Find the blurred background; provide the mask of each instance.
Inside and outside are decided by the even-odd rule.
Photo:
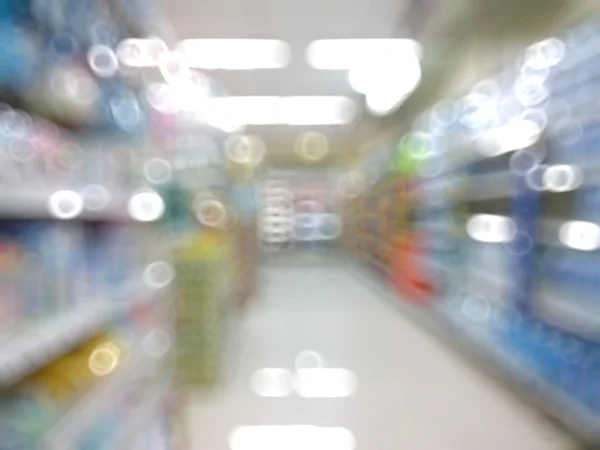
[[[595,0],[376,0],[282,1],[203,0],[0,0],[0,450],[305,450],[583,449],[600,447],[600,19]]]

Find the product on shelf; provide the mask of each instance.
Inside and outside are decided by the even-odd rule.
[[[364,162],[366,192],[348,205],[346,214],[357,230],[347,238],[360,258],[387,272],[390,264],[379,247],[399,246],[392,251],[391,268],[403,299],[407,295],[406,285],[416,281],[430,282],[435,301],[432,305],[456,332],[473,340],[489,357],[546,400],[551,409],[570,426],[599,441],[600,403],[598,384],[600,353],[600,304],[597,299],[600,241],[597,143],[600,139],[600,129],[596,106],[600,28],[597,18],[558,38],[550,38],[530,46],[523,53],[516,66],[479,83],[464,98],[443,101],[422,116],[390,157],[390,166],[400,186],[395,195],[382,187],[381,175],[370,169],[376,164]],[[383,198],[389,198],[397,224],[391,241],[386,233],[389,225],[383,217],[387,206]]]
[[[222,369],[221,361],[224,348],[223,344],[231,302],[231,293],[232,281],[229,267],[233,262],[233,244],[224,232],[213,229],[207,229],[192,236],[180,245],[176,252],[175,265],[177,273],[178,299],[178,321],[177,374],[179,381],[185,385],[211,385],[217,382]]]
[[[51,430],[60,420],[64,411],[115,369],[126,356],[121,350],[110,335],[102,335],[96,337],[73,351],[59,358],[24,380],[18,385],[0,394],[0,427],[6,440],[0,444],[0,448],[36,448]]]

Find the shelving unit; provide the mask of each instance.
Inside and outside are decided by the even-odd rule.
[[[396,213],[386,214],[382,197],[392,195],[378,187],[395,176],[387,170],[381,170],[378,184],[369,187],[347,211],[347,221],[361,223],[374,217],[403,217],[407,205],[416,205],[416,230],[422,239],[423,255],[416,251],[402,262],[404,269],[423,268],[434,283],[432,302],[417,310],[409,305],[411,299],[385,278],[386,297],[403,312],[486,367],[493,367],[511,387],[521,393],[546,414],[556,418],[575,434],[592,445],[600,445],[600,398],[596,384],[600,376],[600,315],[596,267],[599,263],[596,231],[600,225],[597,167],[598,119],[590,117],[591,104],[566,86],[570,83],[568,73],[587,74],[578,81],[588,86],[599,67],[591,62],[596,52],[575,38],[577,30],[562,41],[534,44],[529,50],[532,55],[538,46],[559,42],[565,55],[549,64],[543,83],[549,97],[542,102],[528,104],[526,99],[519,98],[523,112],[535,111],[545,118],[533,140],[507,142],[515,133],[501,134],[502,126],[526,119],[526,115],[509,118],[499,114],[494,123],[471,125],[461,107],[474,96],[486,96],[477,86],[463,98],[445,103],[455,105],[454,119],[443,121],[432,111],[425,112],[418,123],[400,142],[410,143],[415,135],[424,140],[433,159],[422,158],[404,194],[391,202]],[[346,247],[365,267],[384,266],[373,248],[383,244],[398,253],[383,226],[358,227]],[[504,98],[514,99],[517,83],[527,83],[527,56],[514,67],[503,68],[503,75],[485,81],[496,85],[499,96],[490,101],[490,109]],[[565,118],[560,106],[572,106],[569,123],[580,132],[570,140],[562,137]],[[600,24],[593,22],[581,26],[596,43],[600,34]],[[579,241],[569,243],[568,228],[583,223]],[[556,166],[565,177],[552,181],[546,173]],[[370,202],[377,207],[366,212],[355,206]],[[400,144],[389,143],[390,158]],[[410,145],[401,150],[410,159]],[[497,142],[488,140],[497,131]]]
[[[112,192],[106,191],[107,197],[98,199],[86,200],[85,195],[85,189],[59,188],[54,189],[46,187],[34,188],[27,188],[19,187],[18,189],[6,188],[0,192],[0,216],[4,218],[33,219],[50,219],[55,218],[62,214],[82,220],[96,221],[101,220],[108,220],[122,222],[138,220],[131,215],[128,207],[135,194],[134,192],[128,193],[120,190]]]
[[[128,67],[118,49],[123,40],[155,36],[159,45],[158,14],[153,1],[102,0],[90,2],[5,2],[1,8],[4,44],[0,50],[0,151],[1,155],[0,228],[0,410],[3,419],[2,438],[22,448],[63,450],[131,448],[140,436],[151,435],[168,413],[167,400],[172,392],[175,308],[173,282],[173,251],[199,225],[192,217],[189,180],[197,177],[197,164],[182,165],[178,158],[190,157],[179,148],[166,148],[171,135],[181,133],[182,116],[164,117],[148,102],[146,77],[142,69]],[[225,133],[209,131],[206,125],[195,123],[190,127],[209,141]],[[152,174],[148,167],[155,161],[162,173]]]
[[[134,355],[124,362],[121,367],[102,381],[86,395],[78,401],[70,408],[60,421],[49,433],[42,443],[42,448],[49,450],[75,450],[79,438],[94,422],[100,414],[110,408],[112,400],[119,392],[156,368],[158,362],[150,357],[141,355]]]
[[[24,378],[49,362],[66,353],[108,326],[116,319],[124,316],[129,312],[140,306],[148,305],[165,295],[161,290],[148,287],[138,281],[107,295],[105,298],[83,302],[82,305],[36,323],[27,324],[24,328],[16,331],[5,337],[0,349],[0,385],[9,386]]]

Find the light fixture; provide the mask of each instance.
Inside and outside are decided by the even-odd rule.
[[[372,60],[373,55],[381,55],[382,59],[392,59],[401,58],[409,53],[421,59],[423,50],[419,42],[411,39],[328,39],[314,41],[306,48],[306,60],[312,68],[323,70],[348,70],[364,61]]]
[[[350,85],[355,91],[366,95],[366,102],[367,108],[371,114],[379,116],[389,114],[398,108],[420,83],[421,77],[421,70],[419,58],[414,49],[404,48],[403,50],[391,55],[385,52],[378,52],[374,51],[355,60],[348,73],[348,80]]]
[[[233,70],[276,69],[284,67],[290,62],[291,52],[288,44],[280,40],[260,39],[188,39],[180,42],[175,49],[183,54],[188,67],[212,70],[218,69]]]
[[[336,427],[322,427],[311,425],[263,425],[259,426],[242,426],[234,430],[229,437],[229,449],[235,450],[282,449],[304,449],[309,448],[333,450],[354,450],[356,446],[356,441],[352,432],[346,428]]]
[[[356,392],[358,383],[356,375],[349,370],[341,368],[320,368],[307,368],[298,370],[294,382],[294,388],[300,397],[309,398],[339,398],[350,397]]]
[[[569,221],[562,225],[559,232],[559,239],[565,246],[582,251],[593,251],[600,248],[600,227],[594,223],[582,221]]]
[[[174,114],[180,112],[195,112],[200,104],[210,96],[210,86],[208,81],[198,74],[190,72],[190,79],[186,82],[182,82],[174,84],[162,83],[152,83],[146,89],[146,97],[150,106],[159,111],[169,114]]]
[[[466,227],[468,235],[473,239],[480,242],[491,243],[506,243],[511,241],[514,237],[516,233],[516,228],[513,221],[509,217],[497,215],[483,214],[478,214],[471,217],[468,221]]]
[[[352,122],[356,114],[356,108],[353,100],[347,97],[329,96],[296,96],[288,97],[266,96],[245,96],[240,97],[231,97],[209,98],[199,107],[198,115],[212,125],[223,129],[223,124],[231,123],[233,128],[238,129],[243,125],[340,125]]]

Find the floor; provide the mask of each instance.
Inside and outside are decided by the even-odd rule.
[[[190,448],[194,450],[353,450],[504,450],[573,449],[577,446],[568,436],[538,415],[469,363],[458,357],[433,337],[405,318],[343,265],[303,262],[270,264],[265,270],[262,295],[243,322],[226,380],[221,388],[210,396],[200,393],[192,395],[186,418]]]

